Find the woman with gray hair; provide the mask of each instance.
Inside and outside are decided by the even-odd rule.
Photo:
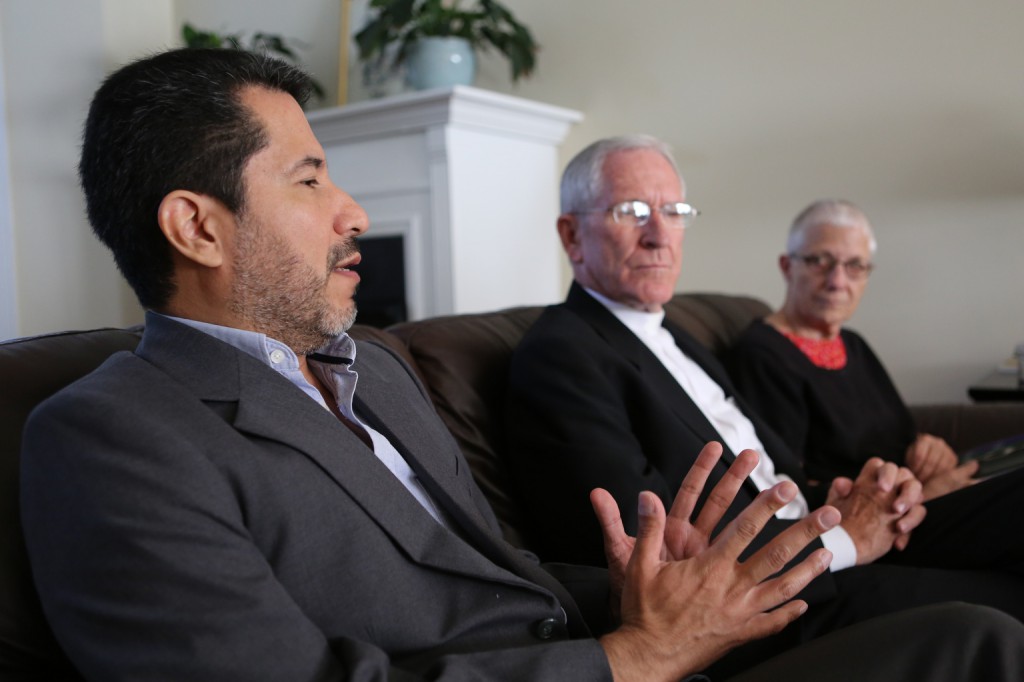
[[[957,456],[942,438],[917,432],[910,413],[881,362],[861,336],[843,326],[856,311],[873,267],[876,242],[866,215],[855,205],[844,200],[822,200],[812,203],[795,218],[788,237],[786,252],[778,260],[787,288],[783,306],[763,320],[755,321],[743,334],[729,357],[729,370],[739,390],[796,453],[802,455],[807,478],[825,483],[838,477],[855,477],[867,460],[875,456],[907,466],[923,484],[928,499],[968,485],[977,469],[976,461],[959,466]]]

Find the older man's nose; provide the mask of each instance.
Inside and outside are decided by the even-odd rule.
[[[661,246],[669,243],[673,237],[677,235],[679,231],[672,226],[670,219],[667,219],[659,210],[653,210],[646,224],[641,228],[643,243],[654,246]]]

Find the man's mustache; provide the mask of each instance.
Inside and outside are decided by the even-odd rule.
[[[349,237],[344,242],[333,245],[328,254],[328,270],[329,272],[356,254],[361,252],[359,243],[355,238]]]

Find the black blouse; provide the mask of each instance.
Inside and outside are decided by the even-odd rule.
[[[839,332],[846,347],[847,363],[842,369],[825,369],[817,366],[792,342],[765,322],[757,320],[745,330],[727,358],[727,366],[740,393],[803,460],[807,478],[826,482],[837,476],[856,477],[865,461],[874,455],[903,465],[907,447],[915,440],[916,432],[911,415],[881,363],[861,336],[845,328]]]

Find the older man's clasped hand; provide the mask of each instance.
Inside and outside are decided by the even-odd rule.
[[[842,514],[842,526],[856,545],[858,565],[870,563],[894,548],[903,550],[909,541],[911,531],[924,520],[926,513],[922,485],[909,469],[876,457],[867,461],[856,479],[840,477],[833,480],[827,498],[827,504],[835,506]]]

